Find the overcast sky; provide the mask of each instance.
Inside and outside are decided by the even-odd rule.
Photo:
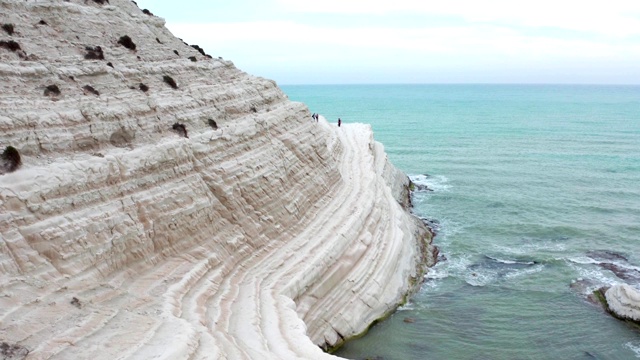
[[[209,54],[231,60],[241,69],[252,74],[276,80],[280,84],[401,83],[581,83],[640,84],[640,0],[421,0],[315,0],[137,0],[138,5],[166,19],[168,28],[177,36],[192,44],[199,44]]]

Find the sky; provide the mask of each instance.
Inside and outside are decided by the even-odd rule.
[[[233,61],[238,68],[251,74],[275,80],[280,85],[299,84],[478,83],[640,84],[640,0],[424,0],[420,1],[402,0],[179,0],[137,0],[138,6],[164,18],[170,31],[190,44],[200,45],[208,54]]]

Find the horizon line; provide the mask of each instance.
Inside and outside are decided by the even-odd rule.
[[[640,83],[515,83],[505,83],[463,82],[436,82],[430,83],[426,82],[424,83],[281,83],[277,83],[278,86],[350,86],[357,85],[361,86],[370,85],[374,86],[383,85],[463,85],[481,85],[504,86],[581,86],[622,86],[635,87],[640,86]]]

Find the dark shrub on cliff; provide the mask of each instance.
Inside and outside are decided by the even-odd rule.
[[[6,41],[2,40],[1,42],[0,40],[0,47],[14,52],[20,50],[22,50],[21,49],[20,45],[16,42],[12,40]]]
[[[2,29],[10,35],[13,35],[14,31],[14,25],[12,24],[3,24],[2,27]]]
[[[5,172],[12,172],[19,168],[21,164],[21,158],[19,153],[17,149],[12,146],[7,146],[0,157],[2,160],[2,170]]]
[[[177,50],[173,50],[174,53],[179,56],[179,52]]]
[[[106,3],[109,3],[109,0],[93,0],[94,2],[99,4],[102,5]]]
[[[58,86],[54,84],[53,85],[49,85],[45,88],[44,93],[45,96],[54,95],[60,95],[61,92]]]
[[[89,85],[85,85],[83,88],[85,91],[93,94],[97,96],[99,96],[100,95],[98,91],[96,89]]]
[[[208,125],[212,127],[214,130],[217,129],[218,129],[217,123],[212,119],[208,119]]]
[[[152,14],[148,9],[143,9],[142,12],[147,15],[152,16],[153,16],[153,12]]]
[[[173,78],[167,75],[164,75],[163,77],[163,81],[173,88],[173,89],[177,89],[178,87],[176,83]]]
[[[191,56],[187,58],[193,62],[196,62],[197,60],[195,56]]]
[[[207,55],[204,50],[200,46],[196,45],[191,45],[191,47],[192,47],[198,51],[204,56],[206,56]]]
[[[85,55],[85,59],[98,60],[103,60],[104,56],[102,48],[99,46],[92,47],[90,46],[86,46],[85,49],[87,52]]]
[[[176,122],[176,123],[173,124],[172,129],[178,133],[180,135],[186,138],[188,138],[187,130],[185,125]]]
[[[123,35],[125,36],[120,37],[118,43],[119,44],[131,50],[136,50],[136,45],[128,35]]]
[[[143,83],[140,83],[139,85],[139,89],[144,92],[147,92],[149,90],[148,86]]]
[[[16,344],[11,344],[4,342],[0,342],[0,354],[2,357],[2,359],[23,359],[29,354],[30,350],[23,346]]]

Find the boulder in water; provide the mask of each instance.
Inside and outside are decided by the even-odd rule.
[[[632,286],[625,284],[617,284],[608,289],[604,294],[608,309],[611,314],[619,319],[630,320],[640,326],[640,291]]]

